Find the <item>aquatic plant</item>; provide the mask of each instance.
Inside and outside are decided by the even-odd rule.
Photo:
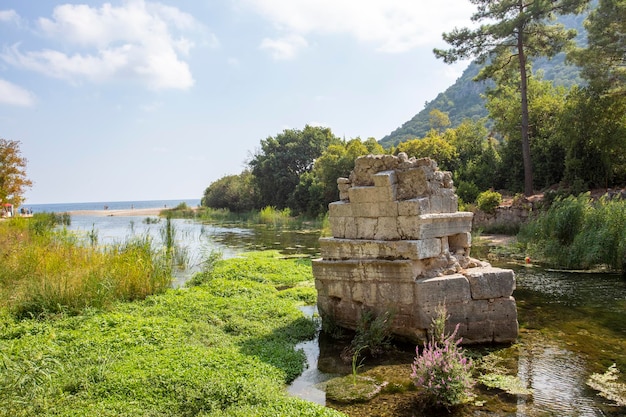
[[[392,348],[392,337],[391,326],[394,314],[389,310],[377,315],[373,312],[369,310],[364,310],[361,315],[357,324],[355,335],[349,346],[347,346],[342,356],[349,358],[356,352],[364,350],[372,356],[377,356]]]
[[[446,408],[464,403],[469,399],[473,382],[471,375],[472,362],[466,358],[460,346],[461,338],[456,338],[459,324],[451,334],[445,335],[445,323],[447,319],[447,314],[445,308],[440,308],[431,326],[432,332],[421,353],[418,346],[416,350],[416,357],[412,366],[411,377],[415,386],[422,390],[422,394],[426,403],[435,406],[442,406]]]
[[[619,374],[620,372],[615,363],[613,363],[604,374],[593,373],[586,382],[588,386],[598,391],[601,396],[613,402],[618,406],[626,406],[626,384],[618,382]]]
[[[0,306],[0,416],[164,416],[279,416],[339,417],[340,413],[325,407],[287,395],[283,388],[303,370],[306,355],[294,348],[297,342],[314,337],[317,325],[302,314],[292,299],[283,297],[273,284],[247,280],[216,278],[201,287],[173,290],[132,303],[117,303],[108,311],[88,309],[78,316],[59,316],[52,319],[18,319]],[[274,257],[274,262],[285,268],[288,263]]]

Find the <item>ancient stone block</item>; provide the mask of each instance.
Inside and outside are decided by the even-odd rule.
[[[469,283],[466,277],[460,274],[456,274],[443,277],[439,277],[417,280],[415,286],[415,295],[416,305],[422,308],[432,307],[433,309],[439,305],[447,304],[462,303],[471,299]]]
[[[397,177],[395,171],[383,171],[377,173],[373,175],[374,186],[379,187],[389,187],[397,183]]]
[[[398,221],[398,227],[400,235],[406,239],[425,239],[437,237],[442,237],[471,231],[471,223],[473,214],[468,212],[456,212],[458,213],[429,214],[417,216],[417,219],[412,219],[411,216],[399,216]]]
[[[356,227],[357,232],[356,239],[375,239],[375,235],[378,224],[378,219],[374,218],[364,217],[357,217],[352,220]]]
[[[397,217],[398,213],[398,202],[394,201],[392,202],[362,203],[352,203],[351,206],[352,215],[355,217]]]
[[[405,171],[401,171],[397,173],[398,183],[398,187],[397,196],[398,200],[405,200],[423,196],[428,192],[428,184],[424,169],[420,168],[415,168],[413,169],[409,169]]]
[[[491,267],[483,267],[481,268],[472,268],[465,271],[464,274],[467,278],[470,284],[471,293],[474,300],[487,299],[495,299],[510,296],[515,288],[515,280],[513,271],[508,269],[503,269]]]
[[[357,236],[346,236],[346,232],[345,228],[346,222],[346,217],[329,217],[329,221],[332,235],[338,238],[353,238]]]
[[[320,238],[320,244],[321,256],[325,259],[333,260],[350,259],[412,259],[417,260],[431,258],[440,255],[441,251],[441,239],[413,240],[412,241],[404,240],[389,241],[379,240],[343,239],[333,238]]]
[[[448,245],[451,252],[454,252],[456,248],[469,248],[471,245],[471,233],[467,232],[456,234],[447,237]]]
[[[396,315],[392,324],[392,332],[414,341],[423,340],[440,306],[444,304],[450,317],[448,332],[459,323],[459,334],[466,343],[509,342],[516,338],[518,329],[516,305],[511,295],[515,285],[513,271],[492,268],[487,264],[470,258],[472,213],[458,213],[458,197],[454,194],[451,173],[438,170],[435,162],[429,158],[415,159],[402,154],[397,157],[390,155],[367,156],[358,158],[349,179],[338,179],[341,202],[329,204],[329,216],[333,238],[320,238],[322,259],[312,261],[318,298],[318,307],[322,317],[331,317],[338,325],[354,329],[365,310],[379,314],[392,310]]]
[[[418,215],[431,213],[430,206],[430,199],[425,197],[420,198],[410,199],[407,200],[398,201],[398,215],[401,216],[418,216]]]
[[[374,233],[374,239],[381,240],[386,240],[390,241],[395,240],[399,240],[400,238],[397,225],[397,215],[392,217],[378,217],[377,227]]]
[[[354,215],[352,209],[352,204],[348,202],[341,201],[337,202],[333,202],[329,204],[329,218],[340,217],[353,217]]]
[[[389,187],[352,187],[348,190],[350,202],[353,203],[366,203],[389,202],[396,201],[396,185],[393,185]]]

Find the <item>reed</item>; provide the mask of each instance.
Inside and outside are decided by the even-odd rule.
[[[19,317],[61,313],[76,314],[89,307],[98,308],[107,308],[117,300],[136,300],[162,291],[170,285],[172,277],[166,259],[155,250],[148,237],[137,237],[123,243],[99,248],[92,238],[87,245],[66,229],[56,230],[49,226],[43,227],[39,223],[34,229],[28,221],[11,221],[0,223],[0,257],[3,261],[0,265],[0,305],[7,307],[12,313]]]

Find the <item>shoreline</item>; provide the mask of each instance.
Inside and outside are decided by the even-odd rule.
[[[136,209],[133,208],[129,209],[124,209],[90,210],[80,210],[68,211],[69,214],[73,216],[91,216],[102,217],[125,216],[159,216],[162,211],[166,209],[162,208],[144,208]]]

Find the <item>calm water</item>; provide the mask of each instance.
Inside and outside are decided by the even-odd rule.
[[[496,353],[510,373],[518,376],[526,387],[534,390],[531,396],[498,395],[494,392],[481,392],[478,397],[486,402],[482,405],[466,407],[451,414],[461,416],[563,416],[574,417],[626,416],[626,409],[612,406],[585,385],[590,373],[603,373],[614,362],[621,371],[626,372],[626,282],[620,275],[565,273],[512,265],[516,271],[517,288],[514,294],[517,301],[521,331],[518,342],[512,346],[492,347],[487,350]],[[316,343],[306,342],[300,345],[309,358],[311,366],[289,388],[293,394],[340,410],[352,416],[384,415],[413,417],[431,415],[420,411],[413,393],[382,395],[368,404],[349,406],[327,404],[323,392],[324,381],[334,376],[319,369],[343,370],[344,375],[350,373],[349,366],[341,365],[336,358],[339,350],[332,347],[333,341],[320,340]],[[394,373],[397,378],[408,377],[414,352],[406,351],[403,366],[398,367],[398,357],[402,363],[402,355],[396,355],[392,363],[372,364],[369,372],[385,374]],[[478,354],[484,351],[485,346],[474,350]]]

